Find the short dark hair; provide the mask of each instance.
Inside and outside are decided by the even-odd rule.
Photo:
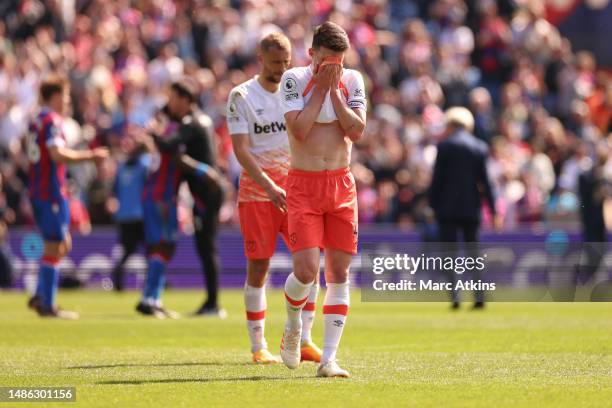
[[[196,82],[190,78],[187,77],[179,79],[171,84],[171,89],[175,91],[179,96],[189,99],[190,102],[195,102],[197,97],[198,91],[198,86]]]
[[[315,28],[313,37],[312,48],[318,49],[324,47],[337,52],[345,52],[349,47],[349,40],[346,31],[338,25],[332,22],[326,22]]]
[[[42,104],[48,102],[55,94],[59,93],[63,93],[65,88],[68,86],[68,81],[63,77],[59,75],[54,75],[47,76],[41,83],[39,93]]]

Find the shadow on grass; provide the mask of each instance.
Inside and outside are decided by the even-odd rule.
[[[242,366],[253,365],[252,363],[246,362],[181,362],[179,363],[150,363],[146,364],[130,363],[124,363],[100,365],[92,365],[70,366],[63,368],[70,369],[97,369],[112,368],[135,367],[158,367],[191,366]]]
[[[285,381],[297,379],[303,380],[304,379],[310,379],[315,378],[307,376],[285,377],[249,376],[251,377],[236,377],[214,378],[175,378],[151,380],[116,380],[97,382],[96,385],[133,385],[154,384],[177,383],[201,383],[224,382],[238,382],[261,381]]]

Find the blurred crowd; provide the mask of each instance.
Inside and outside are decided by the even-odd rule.
[[[54,70],[65,74],[72,83],[73,106],[64,130],[70,147],[105,145],[112,150],[112,159],[96,167],[88,164],[70,167],[73,227],[85,233],[95,224],[112,224],[114,207],[109,202],[117,167],[122,161],[133,130],[144,125],[163,104],[169,82],[186,74],[196,79],[200,87],[199,107],[214,121],[220,166],[229,180],[227,202],[222,211],[222,223],[236,223],[235,190],[239,169],[223,117],[229,89],[257,73],[256,44],[262,35],[281,28],[293,44],[293,65],[307,65],[312,27],[328,19],[345,27],[353,44],[344,64],[363,72],[370,102],[366,135],[353,149],[353,169],[358,185],[360,219],[361,223],[384,222],[408,225],[427,223],[431,216],[426,197],[437,145],[444,131],[443,112],[447,106],[464,105],[475,114],[475,135],[490,144],[489,168],[497,198],[496,206],[507,230],[523,223],[576,218],[579,204],[576,193],[578,174],[589,165],[597,151],[612,146],[612,83],[590,52],[572,50],[571,44],[546,20],[543,1],[383,0],[205,0],[4,0],[0,6],[0,196],[0,217],[13,224],[32,224],[32,217],[27,198],[27,160],[20,143],[29,119],[37,109],[37,86],[42,76]],[[187,191],[181,191],[180,219],[189,226],[190,206]],[[612,160],[608,160],[607,170],[612,179]]]

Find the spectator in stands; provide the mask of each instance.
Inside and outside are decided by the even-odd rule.
[[[6,200],[2,192],[2,177],[0,174],[0,288],[7,288],[11,287],[13,279],[13,270],[10,258],[10,254],[8,246],[8,224],[11,224],[14,220],[14,214],[10,208],[6,204]]]

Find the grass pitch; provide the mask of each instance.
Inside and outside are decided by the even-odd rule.
[[[492,407],[548,406],[586,407],[612,406],[612,303],[491,303],[485,311],[470,311],[466,303],[459,312],[451,312],[445,303],[361,303],[359,293],[355,292],[339,356],[342,365],[351,371],[353,379],[315,379],[316,365],[306,362],[293,372],[282,366],[256,366],[251,364],[241,291],[224,291],[221,299],[230,316],[225,320],[185,317],[176,321],[160,321],[135,315],[133,308],[138,298],[138,293],[66,292],[59,294],[60,305],[81,312],[81,320],[75,322],[40,319],[25,308],[26,296],[20,293],[0,293],[0,386],[30,387],[41,386],[76,386],[77,404],[0,404],[21,407],[31,406],[166,407],[195,406],[299,407],[340,406],[473,406]],[[271,350],[277,353],[284,320],[282,292],[269,291],[266,335]],[[196,307],[201,299],[200,293],[172,291],[165,295],[166,306],[187,313]],[[322,341],[322,319],[318,313],[313,337],[319,345]]]

